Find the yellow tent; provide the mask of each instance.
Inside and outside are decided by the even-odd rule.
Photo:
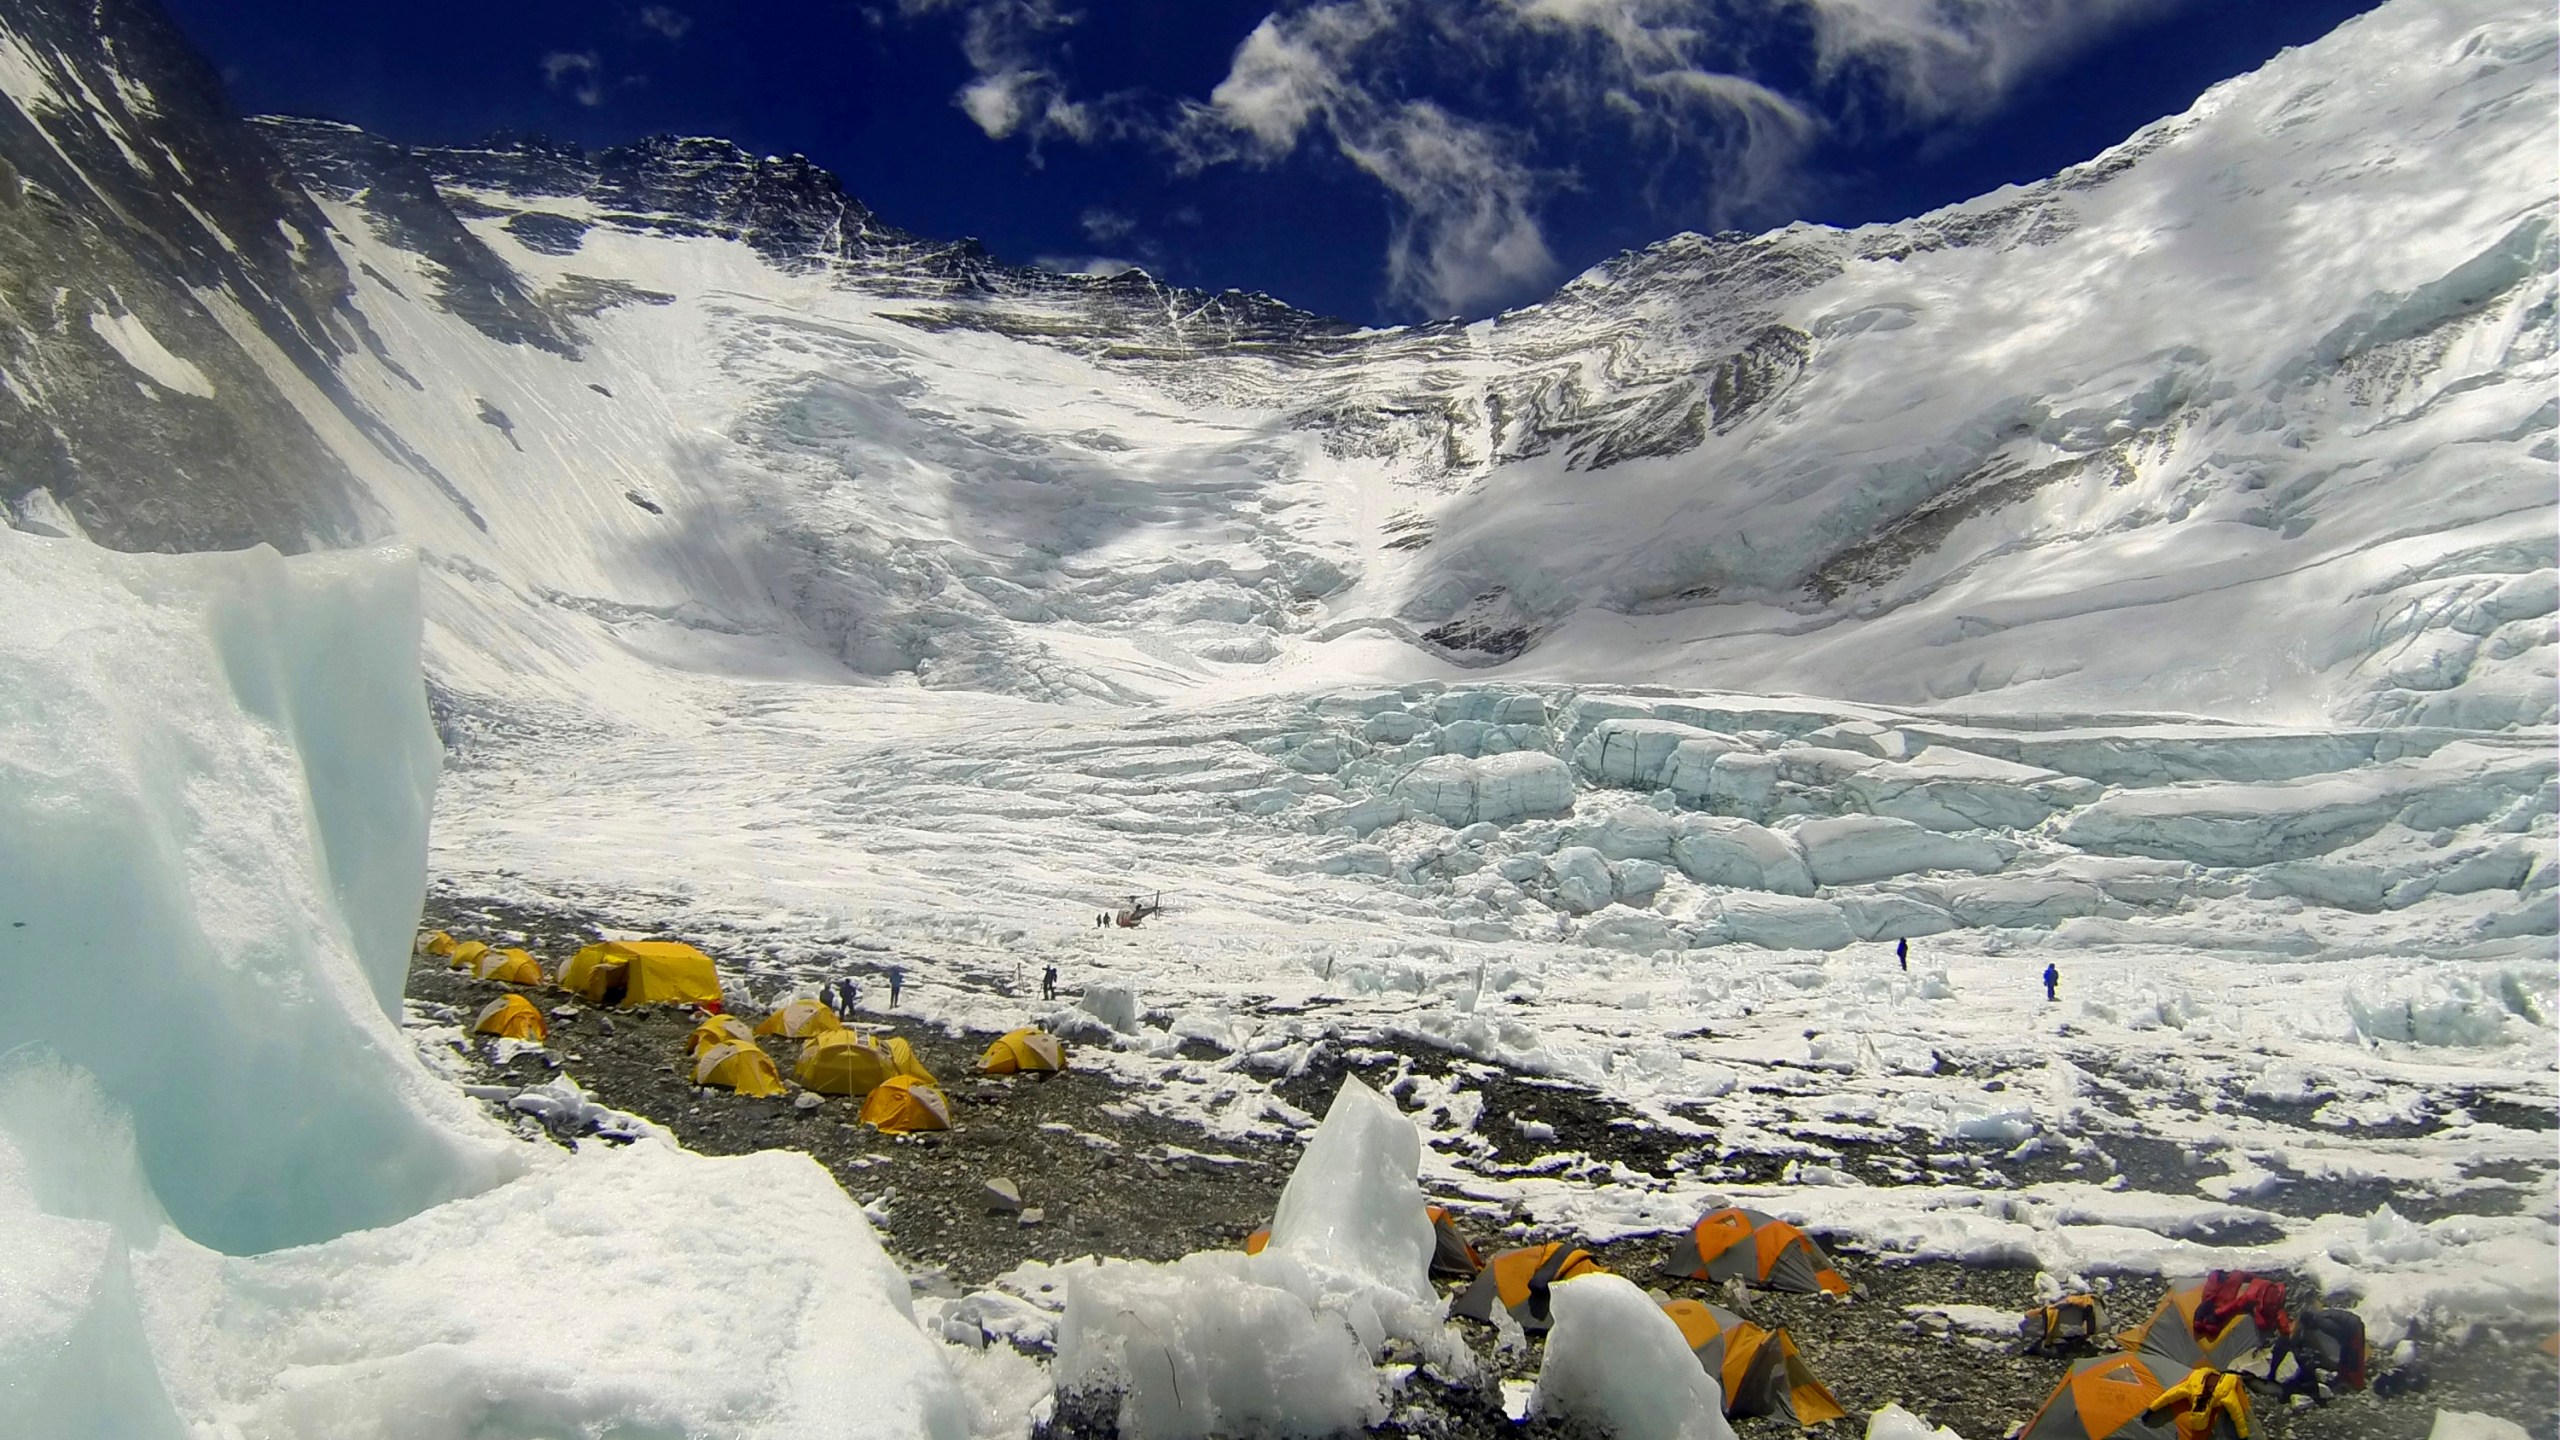
[[[708,1017],[688,1034],[685,1046],[687,1057],[694,1057],[710,1046],[726,1042],[754,1043],[754,1034],[745,1022],[733,1016],[719,1014]]]
[[[871,1039],[843,1029],[821,1031],[803,1046],[795,1066],[795,1078],[807,1089],[829,1094],[864,1096],[899,1071],[891,1054]]]
[[[781,1094],[785,1088],[770,1057],[754,1044],[728,1041],[706,1049],[695,1059],[693,1077],[695,1084],[725,1086],[741,1094],[760,1097]]]
[[[469,967],[475,965],[481,957],[491,953],[491,947],[484,942],[475,940],[459,942],[448,953],[449,967]]]
[[[952,1123],[949,1103],[939,1089],[911,1075],[892,1075],[871,1091],[861,1108],[860,1119],[886,1132],[895,1133],[949,1129]]]
[[[584,947],[563,967],[559,984],[597,1004],[718,1003],[721,994],[712,959],[697,949],[680,941],[607,942]]]
[[[911,1077],[923,1084],[939,1089],[939,1082],[915,1054],[910,1042],[900,1036],[889,1036],[878,1043],[889,1057],[894,1073]]]
[[[547,1026],[541,1012],[521,995],[510,993],[495,999],[479,1011],[473,1027],[476,1033],[528,1041],[541,1041],[547,1039]]]
[[[809,998],[789,1002],[767,1016],[755,1026],[754,1033],[759,1037],[779,1035],[791,1038],[805,1039],[821,1031],[844,1028],[835,1011],[821,1002]]]
[[[528,951],[514,946],[502,949],[486,950],[473,961],[472,970],[475,978],[519,985],[536,985],[542,983],[542,975],[538,964]]]
[[[981,1062],[982,1072],[998,1074],[1060,1071],[1065,1068],[1064,1046],[1054,1037],[1036,1029],[1024,1028],[1004,1034],[988,1048]]]
[[[421,953],[434,956],[449,956],[457,942],[448,932],[438,930],[423,937],[419,946]]]

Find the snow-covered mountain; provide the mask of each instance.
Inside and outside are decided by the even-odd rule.
[[[0,6],[0,503],[0,737],[0,1434],[1026,1436],[1124,1313],[1110,1284],[1161,1286],[1175,1414],[1192,1375],[1249,1376],[1202,1333],[1300,1334],[1337,1399],[1276,1429],[1359,1423],[1441,1339],[1436,1310],[1230,1254],[1089,1289],[1026,1269],[973,1296],[911,1294],[902,1199],[782,1149],[719,1160],[665,1141],[565,1149],[467,1095],[464,1017],[402,1003],[421,895],[700,940],[759,1002],[901,965],[903,1021],[981,1032],[1045,1024],[1128,1111],[1219,1145],[1306,1137],[1281,1078],[1395,1044],[1393,1095],[1322,1190],[1367,1167],[1411,1222],[1415,1187],[1580,1242],[1659,1235],[1727,1202],[1776,1210],[1887,1265],[2033,1267],[2038,1295],[2234,1265],[2310,1279],[2395,1348],[2554,1325],[2555,768],[2554,16],[2507,0],[2397,0],[2063,175],[1893,226],[1667,240],[1482,324],[1365,332],[1256,297],[1042,273],[895,230],[812,165],[693,138],[587,153],[522,139],[426,150],[319,120],[242,120],[147,0]],[[1661,1174],[1501,1113],[1522,1071],[1684,1148]],[[1090,925],[1107,897],[1162,886],[1171,910],[1132,931]],[[1025,976],[1047,963],[1084,1002],[1035,1008]],[[777,1117],[832,1128],[841,1103]]]
[[[2529,7],[2391,5],[2233,82],[2071,172],[1896,225],[1673,239],[1598,267],[1542,304],[1473,325],[1358,332],[1265,298],[1033,271],[894,230],[813,165],[693,138],[588,153],[525,139],[424,150],[321,121],[241,121],[142,6],[12,13],[0,145],[18,174],[0,425],[27,457],[4,481],[22,519],[140,548],[411,538],[433,568],[431,668],[466,710],[537,692],[573,701],[628,665],[1133,701],[1491,667],[1513,677],[1707,684],[1985,710],[2167,710],[2271,720],[2488,725],[2552,716],[2552,26]]]

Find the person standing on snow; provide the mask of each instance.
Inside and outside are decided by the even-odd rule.
[[[1044,965],[1042,999],[1055,1001],[1057,994],[1058,967],[1053,963]]]
[[[2058,988],[2059,974],[2057,966],[2050,961],[2043,974],[2043,982],[2046,989],[2049,1002],[2058,1001]]]
[[[1908,956],[1909,950],[1907,938],[1898,939],[1896,951],[1901,971],[1908,972]]]
[[[890,998],[890,1006],[893,1010],[897,1008],[903,980],[903,970],[901,966],[893,965],[888,968],[887,974]]]

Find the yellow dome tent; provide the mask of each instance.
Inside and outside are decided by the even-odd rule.
[[[912,1075],[892,1075],[871,1091],[861,1108],[860,1119],[886,1132],[895,1133],[950,1129],[951,1123],[950,1104],[939,1089]]]
[[[514,946],[502,949],[486,950],[471,963],[474,978],[518,985],[539,985],[543,978],[538,964],[528,951]]]
[[[708,1048],[695,1058],[693,1076],[695,1084],[724,1086],[744,1095],[759,1097],[781,1094],[785,1088],[771,1059],[761,1048],[749,1043],[726,1041]]]
[[[562,970],[559,985],[597,1004],[632,1006],[660,1003],[719,1003],[721,993],[712,959],[696,948],[678,941],[606,942],[581,948]]]
[[[428,934],[422,938],[418,947],[421,954],[441,957],[450,955],[457,943],[454,937],[441,929]]]
[[[733,1016],[721,1014],[708,1017],[688,1034],[685,1044],[687,1058],[695,1057],[711,1046],[726,1042],[754,1043],[754,1034],[745,1022]]]
[[[981,1070],[986,1073],[1005,1074],[1062,1071],[1065,1067],[1064,1047],[1055,1037],[1036,1029],[1024,1028],[1004,1034],[988,1048],[981,1061]]]
[[[844,1028],[841,1019],[828,1005],[814,999],[799,999],[787,1003],[767,1016],[754,1027],[754,1034],[760,1037],[779,1035],[797,1039],[805,1039],[822,1031]]]
[[[474,940],[457,943],[448,953],[449,966],[457,968],[474,966],[482,957],[491,953],[491,947],[484,942]]]
[[[887,1036],[878,1042],[889,1058],[894,1073],[911,1077],[924,1085],[939,1089],[939,1082],[916,1055],[909,1041],[902,1036]]]
[[[521,995],[510,993],[493,1000],[479,1011],[473,1027],[475,1033],[538,1042],[547,1039],[547,1025],[540,1011]]]
[[[868,1037],[846,1030],[821,1031],[804,1044],[795,1066],[795,1079],[807,1089],[827,1094],[865,1096],[900,1071],[890,1053]]]

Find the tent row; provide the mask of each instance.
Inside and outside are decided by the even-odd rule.
[[[791,1078],[809,1092],[861,1099],[860,1119],[890,1133],[950,1129],[954,1115],[947,1095],[905,1037],[854,1032],[825,1002],[805,998],[789,1001],[751,1026],[736,1016],[709,1014],[687,1037],[686,1050],[695,1084],[719,1086],[752,1096],[778,1095],[788,1088],[762,1042],[771,1038],[801,1041]],[[1053,1073],[1066,1068],[1065,1048],[1054,1036],[1026,1028],[999,1037],[981,1057],[981,1072],[993,1074]]]
[[[1711,1303],[1656,1297],[1704,1368],[1720,1381],[1727,1417],[1775,1416],[1808,1427],[1844,1417],[1844,1410],[1783,1327],[1764,1327]],[[1486,1259],[1466,1240],[1446,1206],[1426,1206],[1433,1234],[1430,1272],[1435,1279],[1466,1282],[1451,1304],[1452,1316],[1492,1325],[1498,1312],[1530,1334],[1551,1328],[1551,1287],[1583,1275],[1609,1273],[1590,1251],[1560,1242],[1507,1249]],[[1822,1249],[1798,1227],[1760,1212],[1727,1208],[1708,1213],[1682,1240],[1662,1267],[1666,1274],[1705,1281],[1736,1279],[1753,1286],[1802,1293],[1845,1295],[1850,1288]],[[1268,1228],[1256,1231],[1244,1242],[1247,1253],[1259,1253],[1271,1238]]]
[[[2017,1440],[2247,1440],[2253,1431],[2252,1398],[2240,1366],[2267,1352],[2269,1376],[2290,1393],[2316,1393],[2324,1377],[2343,1391],[2367,1386],[2365,1332],[2353,1311],[2323,1308],[2288,1309],[2283,1283],[2241,1271],[2218,1271],[2171,1288],[2142,1322],[2113,1336],[2119,1350],[2077,1362],[2022,1431]],[[2029,1314],[2022,1325],[2031,1352],[2056,1353],[2067,1342],[2095,1345],[2105,1329],[2103,1310],[2092,1296],[2075,1296]],[[2294,1366],[2291,1376],[2278,1376],[2288,1357]]]
[[[552,984],[597,1005],[693,1004],[718,1009],[723,998],[713,959],[692,945],[671,941],[610,941],[584,946],[560,969]],[[473,978],[533,987],[546,982],[538,961],[523,947],[493,947],[479,940],[459,940],[443,930],[423,936],[418,947],[423,954],[445,958],[452,968],[467,969]]]

